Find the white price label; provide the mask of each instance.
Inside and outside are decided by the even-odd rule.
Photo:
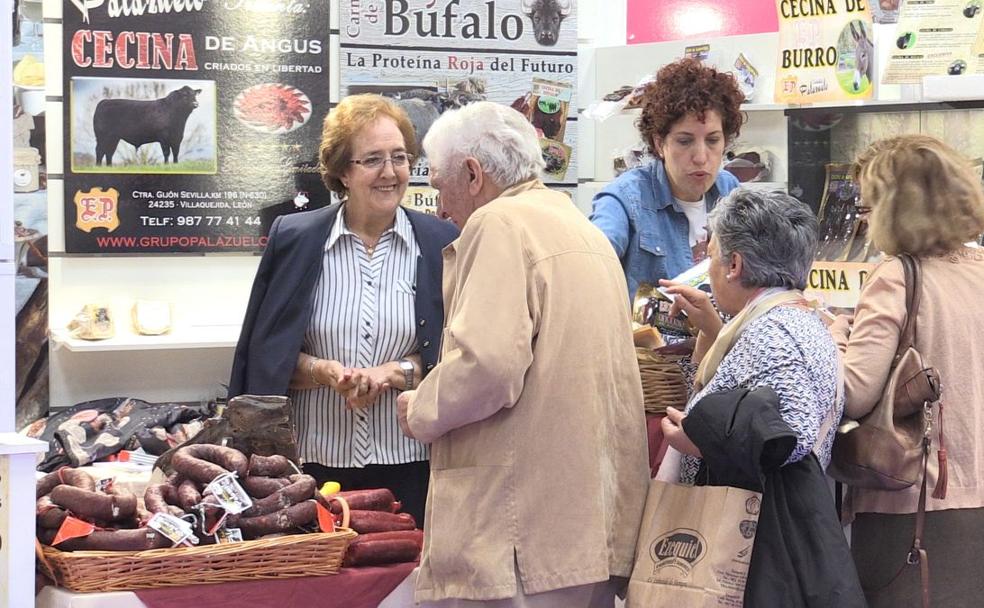
[[[226,544],[243,542],[243,536],[240,528],[220,528],[215,535],[217,544]]]
[[[147,524],[148,527],[158,532],[170,540],[176,545],[189,539],[193,544],[197,544],[199,539],[193,534],[193,527],[189,522],[168,513],[160,512],[154,514]]]
[[[223,509],[230,514],[239,514],[252,506],[252,500],[241,486],[236,480],[236,474],[232,471],[215,478],[205,489],[206,494],[210,493],[215,496]]]

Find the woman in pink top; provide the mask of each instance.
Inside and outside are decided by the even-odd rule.
[[[928,550],[932,604],[939,607],[980,606],[984,600],[984,569],[980,561],[984,551],[984,301],[984,249],[965,244],[977,240],[984,231],[984,195],[979,168],[976,173],[968,160],[939,140],[924,135],[906,135],[876,142],[857,159],[856,173],[861,189],[860,212],[870,212],[869,235],[874,246],[887,255],[867,279],[853,317],[839,316],[830,328],[844,359],[846,417],[858,419],[870,412],[881,398],[906,314],[903,267],[896,255],[904,252],[919,258],[922,265],[922,296],[917,318],[915,345],[928,364],[939,369],[943,386],[944,425],[937,419],[932,432],[933,444],[928,473],[928,486],[932,491],[940,475],[936,452],[940,445],[939,428],[944,427],[948,466],[948,483],[945,499],[928,498],[923,545]],[[921,606],[920,567],[903,567],[913,536],[920,483],[900,492],[850,488],[845,499],[845,514],[852,519],[852,549],[863,587],[872,608]]]

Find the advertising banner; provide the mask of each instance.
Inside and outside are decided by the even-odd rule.
[[[442,112],[484,99],[508,105],[525,114],[541,135],[541,146],[547,163],[545,183],[573,191],[577,184],[576,155],[576,126],[577,32],[575,0],[341,0],[339,20],[341,96],[370,92],[392,97],[408,112],[420,141]],[[434,213],[437,199],[429,188],[427,158],[422,158],[414,165],[404,204],[411,208]]]
[[[73,0],[64,4],[63,28],[65,232],[66,250],[72,253],[230,252],[260,250],[272,220],[283,212],[309,207],[308,187],[319,182],[316,160],[321,122],[329,107],[329,0],[266,3],[235,0],[220,2],[189,0],[161,3]]]
[[[809,103],[868,99],[872,97],[875,76],[872,16],[866,0],[776,0],[779,18],[779,51],[777,62],[775,100],[779,103]]]
[[[817,260],[811,268],[808,283],[804,293],[808,299],[816,300],[821,307],[835,309],[851,309],[855,308],[865,281],[877,264],[869,263],[834,262]]]
[[[981,71],[981,60],[974,48],[984,16],[982,12],[983,0],[921,0],[904,2],[901,7],[894,38],[887,42],[892,48],[882,81],[887,84],[921,83],[923,75],[948,75],[957,76],[968,73]]]

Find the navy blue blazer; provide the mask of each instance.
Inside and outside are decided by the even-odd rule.
[[[269,238],[255,277],[239,340],[236,348],[228,390],[229,399],[242,394],[285,395],[294,370],[311,315],[312,293],[322,268],[323,248],[340,209],[340,204],[311,211],[281,216],[274,221],[269,234]],[[423,213],[407,210],[407,214],[420,250],[418,259],[415,304],[419,346],[425,374],[435,365],[439,356],[444,317],[442,292],[443,248],[458,236],[458,229],[451,223]]]

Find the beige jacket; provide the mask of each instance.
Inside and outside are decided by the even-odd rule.
[[[948,462],[948,492],[944,501],[927,497],[927,510],[983,507],[984,503],[984,249],[964,249],[953,255],[922,258],[923,291],[916,325],[916,346],[928,364],[938,368],[943,386],[944,425]],[[904,272],[900,260],[891,258],[877,266],[867,280],[856,308],[853,328],[840,317],[830,328],[843,355],[845,367],[845,416],[858,418],[870,412],[882,395],[905,318]],[[848,517],[861,512],[888,513],[915,513],[920,486],[916,484],[903,492],[852,489],[846,504]],[[939,436],[934,432],[928,472],[928,486],[931,493],[938,476],[937,453]]]
[[[417,600],[510,598],[516,593],[515,563],[527,595],[630,575],[648,485],[647,446],[641,383],[633,348],[624,274],[608,240],[574,206],[566,195],[548,190],[537,180],[513,187],[472,215],[459,238],[444,250],[444,296],[446,317],[441,360],[411,397],[407,422],[418,439],[432,443],[430,487],[426,510],[425,546],[416,589]]]

